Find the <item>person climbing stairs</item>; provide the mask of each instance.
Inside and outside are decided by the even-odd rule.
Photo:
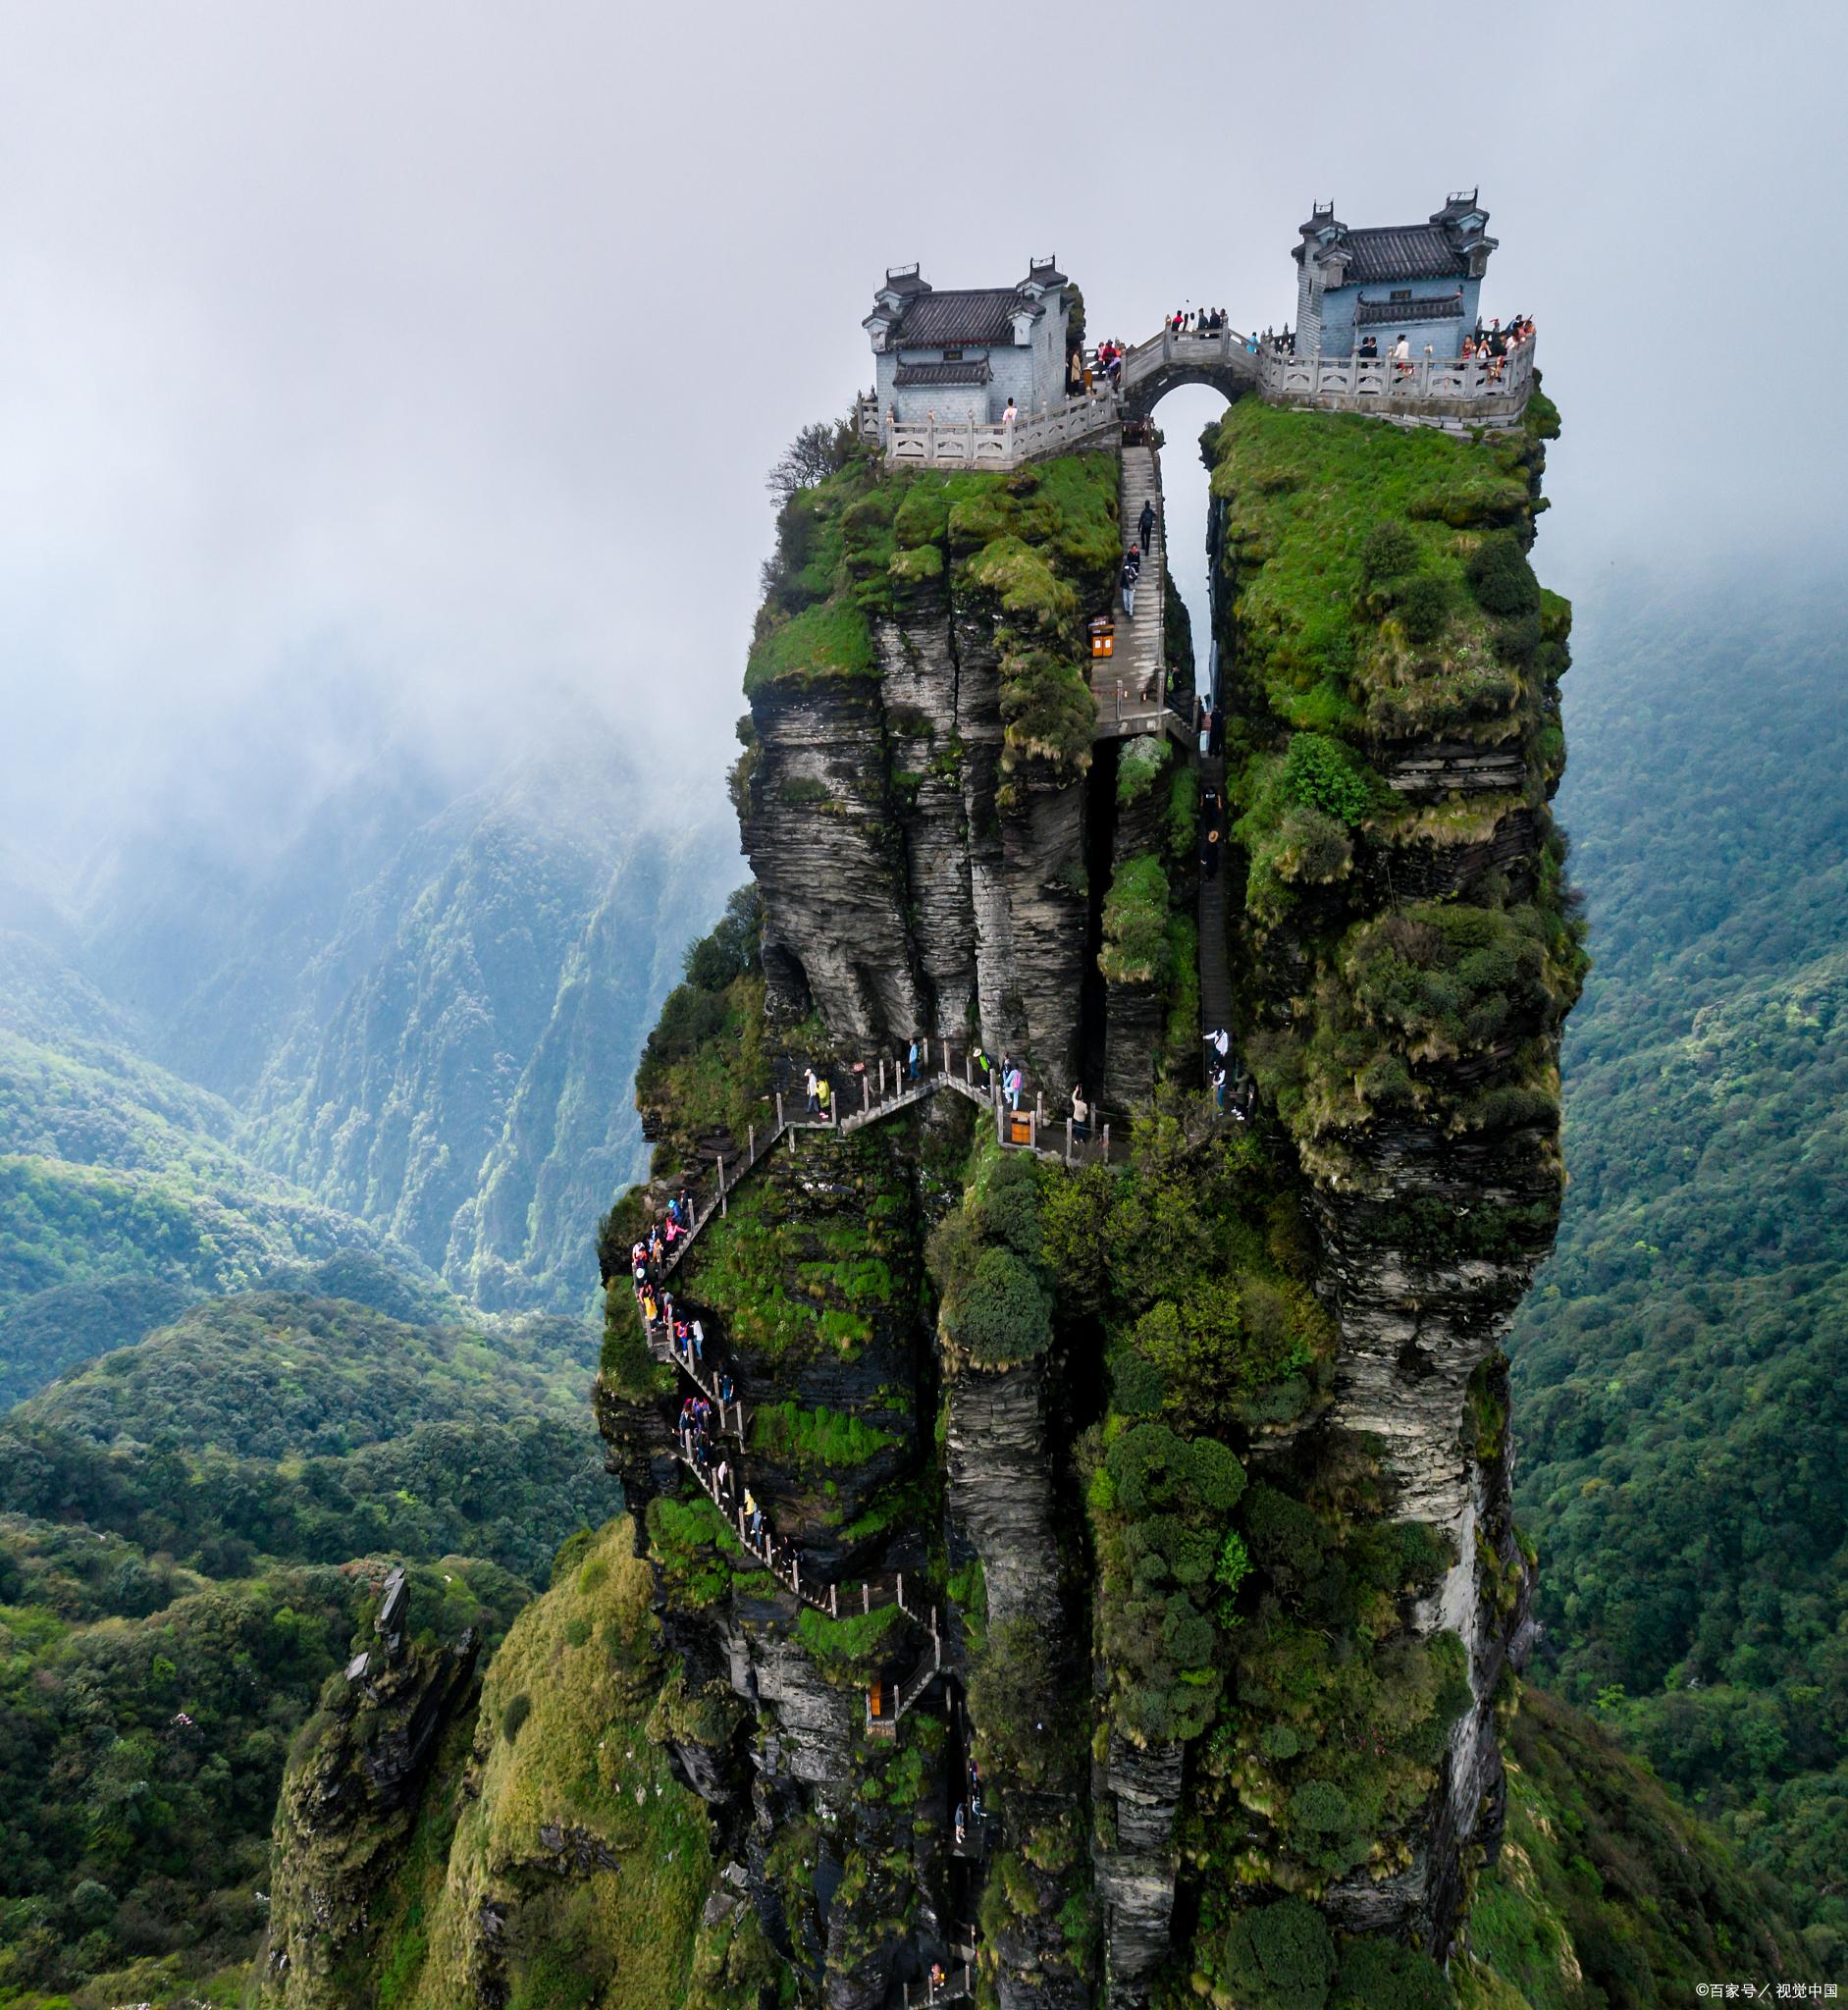
[[[1099,705],[1100,722],[1120,731],[1148,730],[1148,721],[1158,719],[1166,703],[1164,651],[1165,580],[1162,558],[1165,543],[1158,463],[1154,448],[1128,444],[1121,450],[1119,510],[1124,555],[1139,544],[1143,508],[1153,511],[1149,546],[1140,550],[1141,567],[1135,591],[1135,615],[1118,621],[1113,656],[1092,663],[1092,686]]]

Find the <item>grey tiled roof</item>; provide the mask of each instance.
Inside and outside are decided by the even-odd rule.
[[[1408,326],[1419,323],[1461,317],[1464,305],[1459,293],[1432,298],[1421,298],[1408,301],[1361,300],[1357,308],[1357,322],[1364,326],[1402,324]]]
[[[986,358],[969,361],[913,364],[899,363],[893,380],[898,388],[943,386],[979,386],[991,381],[992,372]]]
[[[1466,276],[1467,256],[1452,245],[1444,228],[1433,223],[1413,226],[1353,230],[1346,235],[1346,247],[1351,254],[1346,273],[1347,283],[1370,283]]]
[[[893,339],[897,346],[912,347],[965,344],[1013,343],[1013,315],[1024,307],[1036,315],[1044,308],[1027,301],[1015,288],[967,291],[934,291],[919,295],[907,304]]]

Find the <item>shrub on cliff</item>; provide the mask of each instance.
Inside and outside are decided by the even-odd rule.
[[[1491,614],[1506,618],[1540,615],[1542,603],[1539,585],[1517,539],[1511,533],[1500,532],[1484,537],[1464,562],[1464,574],[1479,605]]]
[[[1556,1012],[1546,919],[1530,906],[1508,910],[1423,902],[1367,924],[1350,938],[1343,963],[1357,1006],[1369,1021],[1394,1034],[1411,1059],[1454,1058],[1481,1050],[1509,1035],[1546,1025]]]
[[[1134,1350],[1155,1370],[1174,1406],[1197,1424],[1220,1428],[1238,1418],[1253,1393],[1307,1366],[1314,1354],[1310,1336],[1323,1326],[1312,1301],[1299,1288],[1281,1287],[1257,1276],[1211,1274],[1183,1290],[1178,1298],[1163,1298],[1137,1321],[1133,1334]]]
[[[1102,923],[1103,942],[1097,965],[1105,979],[1114,983],[1154,983],[1166,973],[1169,941],[1169,882],[1159,858],[1151,853],[1126,860],[1117,866],[1104,903]]]
[[[760,888],[753,882],[731,893],[721,920],[709,934],[689,946],[683,958],[683,975],[690,985],[709,993],[721,993],[734,979],[758,969],[762,938],[763,905]]]
[[[982,1248],[968,1279],[944,1307],[944,1323],[956,1345],[979,1366],[994,1368],[1015,1365],[1043,1353],[1052,1339],[1050,1300],[1029,1265],[1007,1246],[994,1245]]]
[[[1223,1957],[1225,1976],[1241,2010],[1323,2010],[1337,1971],[1333,1939],[1319,1911],[1299,1898],[1286,1898],[1240,1914],[1227,1931]]]
[[[1328,2010],[1450,2010],[1456,2000],[1443,1969],[1426,1953],[1380,1938],[1344,1938],[1341,1948],[1339,1977]]]
[[[1221,1593],[1236,1590],[1241,1547],[1231,1546],[1227,1521],[1244,1487],[1243,1469],[1227,1446],[1208,1438],[1186,1440],[1160,1422],[1135,1424],[1114,1439],[1090,1489],[1109,1593],[1101,1607],[1104,1642],[1119,1682],[1118,1722],[1138,1743],[1195,1737],[1210,1722],[1219,1697],[1218,1632],[1206,1608],[1219,1604],[1213,1587],[1222,1559],[1228,1567]]]
[[[1376,524],[1363,541],[1360,555],[1362,577],[1370,585],[1397,578],[1414,571],[1419,559],[1419,545],[1408,526],[1400,520],[1388,518]]]
[[[1055,1786],[1065,1767],[1075,1701],[1082,1693],[1070,1682],[1055,1641],[1040,1622],[1022,1614],[999,1624],[974,1661],[969,1685],[969,1717],[977,1731],[978,1758],[989,1777],[1031,1791]]]
[[[754,883],[733,893],[717,926],[684,953],[685,980],[670,991],[645,1045],[634,1083],[637,1106],[654,1119],[648,1134],[660,1137],[654,1171],[677,1171],[698,1136],[716,1129],[742,1136],[760,1088],[764,983],[761,970],[762,899]],[[623,1234],[619,1245],[609,1240],[613,1214],[599,1241],[605,1279],[627,1267],[626,1247],[641,1224]]]
[[[851,416],[835,421],[814,421],[802,427],[766,476],[766,485],[772,495],[785,502],[800,490],[814,486],[845,465],[854,447],[856,436]]]
[[[1119,809],[1129,808],[1147,794],[1168,766],[1171,754],[1171,744],[1166,738],[1144,735],[1131,740],[1119,758],[1116,797]]]
[[[1011,1155],[1001,1157],[973,1198],[971,1215],[984,1242],[1004,1243],[1035,1269],[1042,1262],[1044,1238],[1037,1168],[1030,1157]]]
[[[1147,1423],[1122,1433],[1112,1444],[1105,1460],[1120,1505],[1133,1516],[1168,1508],[1201,1522],[1230,1514],[1244,1491],[1244,1470],[1228,1447],[1211,1438],[1185,1439],[1161,1423]]]

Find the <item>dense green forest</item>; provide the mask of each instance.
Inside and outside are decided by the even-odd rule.
[[[1848,798],[1840,779],[1848,743],[1848,622],[1813,589],[1674,601],[1649,595],[1587,620],[1568,721],[1574,753],[1561,802],[1590,909],[1596,969],[1567,1033],[1565,1120],[1571,1184],[1556,1255],[1519,1317],[1513,1341],[1521,1512],[1541,1548],[1539,1674],[1598,1714],[1785,1886],[1825,1960],[1848,1942],[1848,1595],[1842,1446],[1848,1423]]]
[[[483,1326],[410,1324],[355,1302],[295,1290],[201,1300],[136,1346],[89,1361],[0,1423],[0,2001],[136,2002],[180,1988],[230,2001],[263,1922],[271,1817],[289,1744],[343,1661],[390,1561],[409,1559],[418,1568],[414,1623],[446,1638],[473,1623],[495,1638],[549,1574],[554,1551],[578,1526],[602,1523],[615,1503],[586,1403],[590,1346],[578,1322],[547,1317]],[[344,1281],[414,1309],[418,1292],[375,1268],[336,1261],[303,1282]]]

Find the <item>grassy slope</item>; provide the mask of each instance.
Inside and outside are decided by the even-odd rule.
[[[380,2010],[451,2010],[465,2000],[476,1911],[484,1896],[514,1900],[506,1938],[509,2010],[654,2010],[685,2001],[711,1866],[705,1807],[672,1777],[664,1755],[645,1729],[661,1672],[653,1639],[652,1583],[646,1564],[633,1557],[631,1524],[625,1516],[606,1526],[553,1590],[522,1613],[487,1671],[475,1739],[478,1792],[433,1807],[397,1892],[405,1924],[396,1960],[380,1988]],[[616,1856],[620,1869],[561,1878],[520,1877],[516,1866],[538,1854],[537,1829],[548,1822],[591,1832]],[[519,1697],[528,1711],[511,1739],[503,1728]],[[446,1869],[438,1876],[442,1827],[453,1823]],[[420,1962],[410,1958],[420,1937],[429,1952]]]
[[[1541,1692],[1529,1690],[1507,1734],[1510,1811],[1501,1858],[1479,1883],[1468,1929],[1468,1954],[1452,1965],[1462,2010],[1632,2010],[1632,2006],[1689,2003],[1697,1982],[1811,1979],[1821,1975],[1776,1897],[1715,1831],[1688,1813],[1592,1722]]]

